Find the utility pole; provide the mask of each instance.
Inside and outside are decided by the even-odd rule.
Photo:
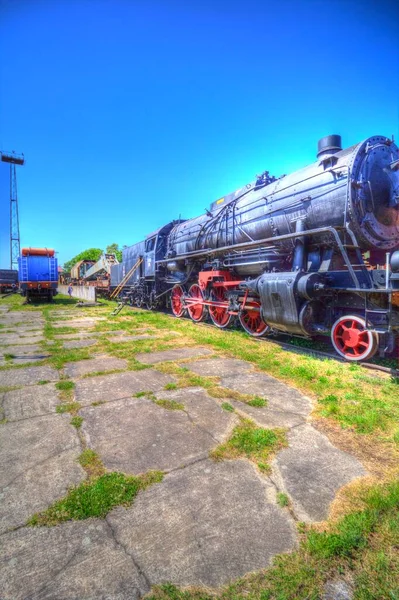
[[[24,155],[18,155],[14,152],[0,152],[1,161],[10,164],[10,269],[18,269],[18,258],[20,254],[20,243],[19,220],[18,207],[17,188],[16,165],[23,166],[25,162]]]

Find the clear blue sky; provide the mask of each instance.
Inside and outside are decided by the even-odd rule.
[[[399,135],[399,1],[387,0],[254,1],[216,0],[109,1],[91,0],[0,0],[0,149],[24,152],[27,165],[18,169],[21,245],[55,247],[61,263],[87,247],[104,247],[111,242],[130,245],[172,218],[197,216],[215,199],[251,180],[258,173],[266,169],[277,176],[313,162],[318,138],[330,133],[341,133],[345,147],[373,134]],[[0,266],[8,267],[8,169],[0,163]]]

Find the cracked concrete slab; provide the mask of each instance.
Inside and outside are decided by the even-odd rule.
[[[63,345],[64,348],[69,349],[87,347],[97,344],[97,340],[87,339],[83,339],[81,340],[69,340],[64,342]]]
[[[0,387],[18,386],[27,385],[32,385],[36,384],[40,381],[46,380],[47,381],[55,381],[59,379],[59,372],[51,367],[46,365],[47,366],[34,366],[30,367],[5,370],[0,371]]]
[[[216,462],[207,459],[182,470],[178,470],[166,476],[161,484],[149,488],[137,497],[133,506],[127,509],[117,508],[109,514],[107,519],[115,532],[115,536],[129,552],[133,553],[152,584],[170,582],[178,585],[219,586],[227,583],[248,572],[267,567],[275,554],[291,550],[295,545],[296,536],[294,523],[288,512],[276,506],[274,501],[275,489],[266,478],[260,478],[251,464],[243,460]]]
[[[67,363],[65,364],[64,369],[65,373],[71,378],[80,377],[92,373],[106,371],[110,371],[116,369],[126,369],[128,365],[126,360],[104,355],[91,359],[87,359],[79,361]]]
[[[200,387],[193,387],[170,391],[162,391],[156,394],[157,399],[163,399],[172,400],[183,405],[189,417],[196,425],[209,433],[219,442],[223,442],[237,421],[232,414],[222,409],[221,406]]]
[[[36,512],[46,508],[53,502],[64,495],[70,486],[80,483],[85,477],[85,473],[76,460],[81,452],[79,439],[75,429],[69,423],[70,415],[48,415],[2,425],[0,444],[0,484],[2,501],[0,505],[0,532],[22,525]]]
[[[334,447],[325,435],[317,431],[310,424],[303,424],[291,430],[288,434],[289,447],[279,452],[273,462],[273,479],[281,490],[289,494],[292,500],[295,513],[298,518],[305,522],[321,521],[327,518],[329,507],[339,489],[357,477],[364,476],[366,472],[361,463],[354,457]]]
[[[16,335],[34,335],[32,336],[38,335],[43,333],[43,328],[41,324],[39,326],[33,325],[25,325],[21,326],[21,325],[16,326],[8,327],[8,331],[13,334]]]
[[[137,600],[149,591],[149,585],[132,559],[114,539],[112,531],[106,522],[95,519],[86,521],[66,523],[56,527],[25,528],[6,534],[2,538],[0,554],[0,586],[2,600],[105,600]]]
[[[45,320],[41,314],[37,317],[33,318],[24,318],[23,313],[21,312],[11,312],[2,315],[2,322],[8,326],[13,327],[36,327],[44,324]]]
[[[220,358],[216,357],[211,359],[200,359],[194,362],[184,365],[192,371],[201,376],[208,376],[229,377],[236,374],[242,374],[245,372],[253,369],[251,364],[242,360],[231,358]]]
[[[16,345],[35,344],[44,340],[42,333],[39,333],[36,335],[25,333],[27,334],[23,336],[14,334],[2,334],[0,337],[0,345]]]
[[[268,428],[278,427],[287,428],[291,428],[301,424],[306,421],[305,417],[299,414],[287,411],[270,409],[268,406],[262,407],[254,407],[240,401],[230,400],[230,404],[245,417],[253,420],[260,426]]]
[[[17,356],[34,354],[42,352],[41,346],[32,344],[33,345],[22,345],[2,347],[0,349],[0,354],[4,354],[6,353],[13,354]]]
[[[36,354],[38,355],[20,356],[16,357],[10,360],[11,365],[25,365],[33,363],[39,363],[45,359],[50,357],[50,354]]]
[[[247,372],[237,373],[230,376],[222,377],[221,384],[223,387],[244,393],[256,395],[266,399],[268,402],[268,409],[277,413],[291,413],[305,417],[310,413],[312,405],[311,400],[293,388],[264,373],[254,372]]]
[[[121,343],[140,340],[147,339],[159,339],[159,336],[149,335],[144,334],[142,335],[132,335],[124,336],[108,337],[108,341],[112,342],[113,343]]]
[[[98,332],[81,332],[77,331],[76,333],[60,334],[59,335],[56,331],[55,334],[55,338],[56,340],[60,339],[73,340],[84,339],[93,337],[97,337],[102,334]]]
[[[72,328],[81,329],[79,328],[85,329],[89,329],[93,327],[97,324],[94,320],[83,321],[75,319],[71,321],[69,320],[60,321],[56,321],[52,322],[52,326],[56,329],[65,327]]]
[[[177,361],[182,359],[193,358],[204,355],[211,354],[213,352],[206,348],[200,347],[181,347],[163,351],[147,353],[140,353],[135,356],[137,360],[145,364],[154,364],[166,361]]]
[[[101,331],[99,334],[109,336],[107,335],[120,336],[124,336],[127,334],[129,334],[133,332],[131,330],[123,329],[121,330],[111,330]],[[145,330],[139,330],[139,332],[143,331],[147,331],[147,329],[143,329]],[[134,330],[135,332],[137,331],[135,330]]]
[[[153,469],[162,471],[178,468],[200,458],[205,458],[209,452],[218,442],[210,432],[195,423],[183,410],[168,410],[145,398],[131,398],[82,409],[79,414],[84,418],[82,432],[86,437],[88,446],[98,452],[106,468],[133,474],[139,474]],[[228,413],[227,418],[232,417]]]
[[[43,385],[29,386],[20,389],[4,393],[2,403],[4,415],[8,422],[16,421],[44,415],[51,413],[55,413],[56,407],[59,403],[58,393],[54,383],[48,383]]]
[[[138,371],[130,371],[106,375],[96,376],[77,381],[75,388],[75,397],[77,402],[84,406],[87,406],[94,402],[102,402],[116,400],[124,398],[131,397],[138,392],[151,391],[155,392],[162,389],[166,384],[174,381],[171,376],[149,369],[145,369]]]

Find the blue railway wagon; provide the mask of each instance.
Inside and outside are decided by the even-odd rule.
[[[18,260],[18,265],[20,288],[22,295],[25,296],[28,302],[34,300],[42,300],[51,302],[57,293],[58,279],[58,262],[53,249],[43,248],[23,248],[20,256]]]

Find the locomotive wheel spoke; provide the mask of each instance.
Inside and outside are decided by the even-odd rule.
[[[187,309],[190,316],[193,321],[198,322],[202,321],[206,318],[207,314],[206,306],[202,303],[204,299],[203,294],[198,284],[193,284],[190,288],[189,293],[189,297],[194,299],[198,299],[198,303],[190,303]]]
[[[378,334],[367,329],[365,320],[357,315],[342,317],[335,322],[331,331],[331,338],[335,349],[339,355],[350,361],[357,361],[369,359],[377,352],[379,340]]]
[[[227,307],[221,306],[217,306],[211,305],[209,308],[209,313],[213,322],[217,327],[222,328],[226,328],[230,323],[232,319],[232,315],[228,313]],[[227,289],[223,286],[212,288],[211,295],[211,300],[215,302],[227,302]]]
[[[248,308],[244,308],[241,312],[239,316],[240,323],[244,330],[250,335],[254,337],[259,337],[266,334],[270,330],[269,326],[265,323],[261,317],[260,310],[260,303],[255,301],[250,303],[250,306],[254,309]]]
[[[184,291],[181,285],[177,285],[173,287],[171,294],[171,306],[173,314],[177,317],[182,317],[185,311],[183,300]]]

